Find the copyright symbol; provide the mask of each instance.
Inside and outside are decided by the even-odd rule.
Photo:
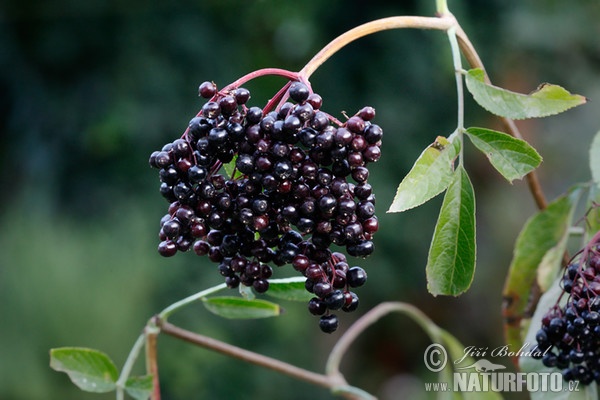
[[[448,358],[446,350],[441,344],[433,343],[426,348],[424,354],[424,361],[425,365],[430,371],[434,372],[438,372],[442,370],[446,365]]]

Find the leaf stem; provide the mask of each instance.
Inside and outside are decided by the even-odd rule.
[[[438,15],[442,15],[449,14],[449,10],[447,5],[447,1],[445,0],[436,0],[436,11]]]
[[[129,354],[123,367],[120,375],[116,383],[116,400],[124,400],[124,390],[126,382],[137,359],[141,351],[144,346],[146,339],[145,333],[142,333],[137,339]]]
[[[460,143],[459,160],[459,165],[463,167],[464,141],[464,95],[462,71],[461,55],[456,36],[456,27],[454,26],[447,31],[447,32],[451,48],[457,88],[457,135]]]
[[[186,306],[191,303],[199,300],[204,297],[227,288],[226,284],[222,283],[194,294],[172,304],[166,308],[157,315],[157,318],[161,320],[166,321],[169,316],[176,311]]]
[[[350,43],[362,37],[381,31],[395,29],[408,28],[446,30],[455,25],[456,21],[452,15],[445,15],[439,18],[435,17],[409,16],[398,16],[385,18],[372,21],[358,26],[340,35],[319,51],[305,66],[299,73],[300,77],[306,80],[326,61],[341,49]]]

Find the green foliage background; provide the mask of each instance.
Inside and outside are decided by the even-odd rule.
[[[377,18],[405,14],[434,15],[434,1],[318,1],[218,0],[167,2],[122,1],[10,1],[0,6],[0,241],[0,399],[107,399],[113,396],[80,393],[66,377],[48,368],[50,347],[87,346],[107,352],[120,366],[148,317],[174,301],[222,281],[213,264],[190,253],[165,260],[156,253],[158,222],[168,206],[158,193],[158,175],[146,165],[149,153],[179,136],[201,105],[196,92],[199,82],[213,79],[220,87],[255,69],[269,66],[297,70],[335,36],[361,23]],[[439,32],[392,31],[379,33],[349,45],[316,72],[310,82],[324,98],[324,109],[338,117],[370,104],[377,109],[377,121],[385,130],[382,161],[372,167],[370,181],[376,189],[381,230],[375,238],[376,254],[360,263],[369,272],[369,283],[360,291],[361,309],[343,318],[341,331],[367,309],[384,300],[411,301],[467,345],[493,348],[502,345],[500,308],[502,286],[517,232],[535,208],[523,181],[510,186],[474,151],[467,165],[477,197],[478,267],[472,289],[460,298],[434,298],[426,292],[425,269],[426,256],[441,199],[402,214],[385,214],[399,183],[423,148],[440,135],[447,135],[455,129],[455,86],[447,38]],[[600,67],[600,4],[595,0],[502,2],[496,1],[449,1],[449,5],[477,47],[495,84],[526,93],[547,80],[593,99],[591,103],[560,116],[518,124],[544,158],[540,175],[550,199],[576,181],[589,179],[587,151],[593,133],[599,129]],[[161,336],[159,358],[164,399],[332,398],[327,392]],[[424,395],[418,380],[432,381],[421,360],[427,341],[416,325],[401,318],[388,317],[362,337],[345,361],[349,381],[385,399]],[[173,317],[175,323],[319,371],[338,334],[323,335],[303,305],[285,303],[286,315],[273,320],[225,321],[206,313],[201,304]],[[265,78],[247,85],[253,93],[252,104],[262,105],[284,82],[278,78]],[[501,128],[469,99],[466,125]]]

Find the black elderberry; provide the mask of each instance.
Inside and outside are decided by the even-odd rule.
[[[349,268],[344,255],[330,251],[331,243],[346,247],[349,254],[363,258],[373,251],[372,237],[378,228],[371,186],[367,183],[368,171],[366,164],[379,158],[382,130],[370,122],[375,116],[375,110],[366,106],[340,126],[327,113],[320,111],[323,99],[302,82],[292,82],[288,90],[289,101],[269,110],[247,104],[251,96],[246,88],[218,90],[213,82],[203,82],[198,92],[206,101],[197,117],[191,119],[183,135],[150,155],[149,165],[159,170],[160,193],[171,203],[168,214],[161,219],[159,253],[167,257],[188,249],[215,262],[228,287],[251,286],[258,294],[267,291],[273,270],[267,263],[279,266],[289,264],[306,277],[305,288],[316,296],[309,303],[309,312],[322,316],[320,327],[327,332],[333,332],[338,326],[337,318],[326,310],[353,311],[358,305],[358,296],[347,289],[365,284],[366,274],[361,267]],[[585,328],[583,332],[594,336],[593,329]],[[223,174],[223,165],[231,163],[228,170]]]
[[[354,311],[358,308],[359,304],[359,299],[356,293],[350,291],[345,293],[345,303],[343,307],[342,306],[342,310],[346,312],[350,312]]]
[[[308,88],[304,83],[300,82],[293,82],[290,87],[289,92],[290,98],[296,102],[301,103],[307,100],[310,94],[310,90]]]
[[[344,293],[340,290],[336,290],[331,292],[326,296],[325,295],[324,301],[327,307],[328,308],[332,310],[337,310],[341,308],[345,305],[345,298]]]
[[[264,293],[268,290],[269,286],[269,284],[268,280],[264,279],[256,279],[252,284],[252,285],[254,289],[257,293]]]
[[[557,357],[554,353],[548,352],[550,353],[545,354],[542,359],[543,364],[547,367],[555,367],[557,364]]]
[[[367,275],[364,269],[355,265],[354,267],[350,268],[346,273],[346,279],[350,287],[359,287],[365,284],[367,280]]]
[[[175,243],[171,241],[163,241],[159,243],[158,250],[161,255],[165,257],[169,257],[175,255],[177,251],[177,247]]]
[[[372,241],[368,240],[363,240],[356,244],[348,245],[346,248],[349,254],[353,256],[360,257],[366,257],[371,254],[374,250],[374,245]]]
[[[326,333],[333,333],[338,328],[339,324],[337,316],[333,314],[327,314],[329,315],[325,315],[321,316],[319,323],[319,326],[322,331]]]
[[[202,98],[208,99],[212,97],[216,94],[217,88],[215,84],[207,81],[202,83],[199,87],[198,92],[199,96],[204,97]]]
[[[333,289],[331,284],[327,282],[323,281],[321,281],[316,283],[313,287],[313,290],[314,294],[321,298],[323,298],[329,294],[332,290]]]
[[[309,301],[308,305],[308,309],[311,314],[316,315],[323,315],[327,310],[327,306],[324,301],[318,298],[314,297]]]
[[[365,129],[364,136],[367,142],[371,144],[377,143],[378,141],[382,139],[383,135],[383,132],[381,128],[377,125],[371,124]]]

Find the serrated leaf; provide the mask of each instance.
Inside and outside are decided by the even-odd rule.
[[[439,136],[436,141],[425,149],[418,158],[412,168],[399,185],[397,192],[388,212],[401,212],[419,206],[445,190],[452,180],[454,169],[454,161],[460,149],[457,140],[455,145],[442,136]]]
[[[481,69],[472,69],[467,72],[466,83],[467,88],[478,104],[488,111],[496,115],[513,119],[538,118],[557,114],[579,105],[586,103],[587,99],[580,95],[572,94],[560,86],[549,84],[541,84],[537,90],[527,95],[513,92],[490,84],[485,82],[485,72]]]
[[[283,312],[280,306],[274,303],[262,299],[249,300],[239,297],[227,297],[222,297],[202,298],[204,306],[211,312],[222,317],[230,319],[251,319],[264,318],[278,316]]]
[[[544,315],[549,309],[555,305],[562,293],[562,289],[560,283],[562,277],[558,277],[541,297],[529,325],[524,341],[525,346],[519,358],[519,365],[521,372],[530,374],[527,379],[533,379],[546,380],[550,373],[560,374],[560,370],[556,368],[552,368],[544,366],[541,360],[537,360],[530,356],[534,346],[537,342],[535,338],[537,332],[541,327],[541,322]],[[541,384],[537,386],[541,389],[537,391],[530,391],[529,393],[531,400],[570,400],[597,399],[597,385],[595,384],[584,386],[579,383],[577,391],[568,391],[568,383],[560,377],[556,381],[560,382],[563,386],[561,391],[542,390],[543,386]],[[564,305],[567,296],[562,296],[562,300],[559,304]]]
[[[110,358],[105,354],[96,350],[87,348],[67,347],[62,348],[58,348],[50,350],[50,365],[54,370],[66,373],[74,384],[84,391],[100,393],[109,392],[116,389],[116,382],[118,378],[118,370]]]
[[[128,378],[125,384],[125,392],[132,397],[137,400],[147,400],[152,393],[153,389],[153,375],[145,375],[143,376],[136,376]]]
[[[592,178],[595,183],[600,187],[600,130],[594,137],[590,149],[590,166]]]
[[[456,171],[452,181],[445,194],[429,251],[428,260],[426,270],[429,291],[434,295],[450,295],[457,296],[468,289],[473,279],[475,268],[476,249],[475,236],[475,199],[472,185],[464,168],[460,166]]]
[[[310,300],[314,295],[306,290],[305,285],[306,278],[302,277],[296,277],[298,278],[276,279],[269,280],[269,289],[266,293],[273,297],[285,300],[305,302]]]
[[[538,167],[542,160],[542,158],[533,147],[523,140],[515,138],[505,133],[482,128],[471,127],[465,132],[475,146],[487,156],[490,162],[501,175],[510,182],[516,179],[520,179],[533,170]]]
[[[571,224],[573,212],[581,191],[576,188],[566,195],[560,197],[549,204],[546,209],[538,212],[527,221],[519,235],[516,242],[513,256],[504,288],[503,294],[505,301],[503,308],[504,317],[507,321],[506,331],[507,343],[515,350],[521,346],[522,342],[520,327],[522,317],[527,307],[533,285],[537,277],[538,268],[548,253],[554,250],[568,233],[568,229]],[[561,263],[555,249],[552,258],[552,263]],[[556,271],[557,266],[551,268]],[[545,261],[549,261],[548,257]]]

